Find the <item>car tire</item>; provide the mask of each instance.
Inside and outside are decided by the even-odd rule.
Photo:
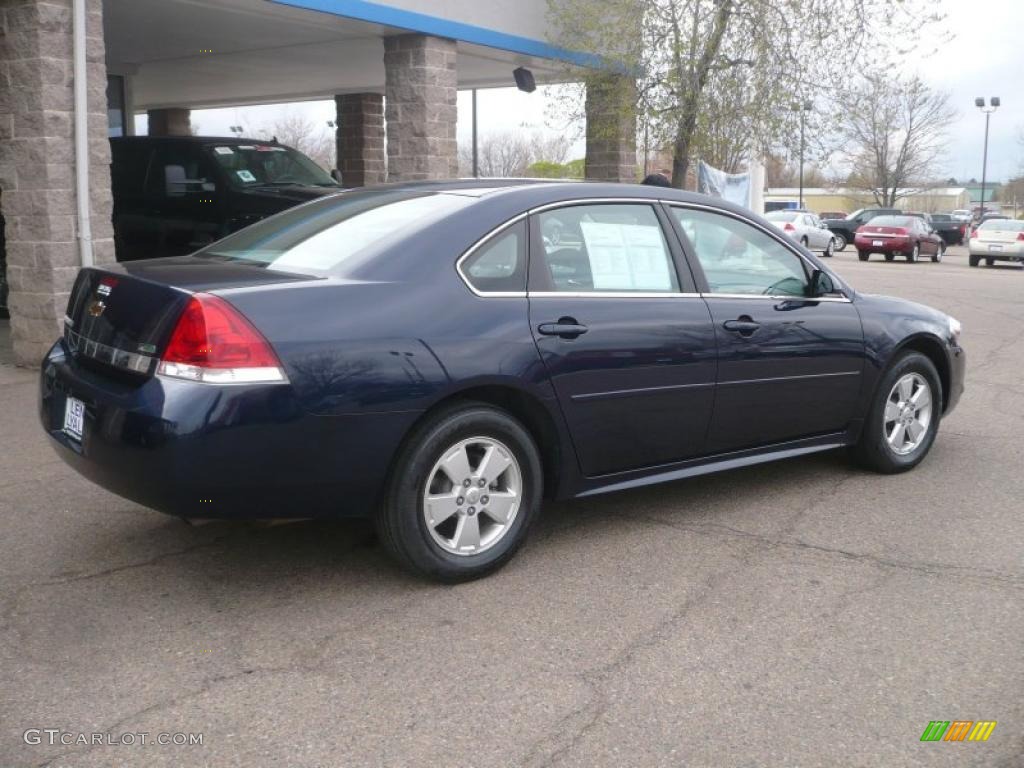
[[[529,432],[508,413],[483,403],[467,402],[441,409],[416,428],[399,452],[387,486],[385,497],[375,519],[379,537],[386,550],[405,568],[439,581],[451,583],[478,578],[498,569],[508,561],[525,539],[526,533],[541,508],[543,477],[539,452]],[[492,449],[505,467],[495,478],[478,478],[487,451]],[[505,498],[507,521],[503,526],[488,508],[488,494]],[[455,497],[461,490],[442,463],[444,456],[452,456],[451,465],[467,476],[461,480],[467,492]],[[435,523],[430,519],[429,498],[437,498],[439,520]],[[479,551],[471,551],[474,540]]]
[[[835,238],[830,238],[823,253],[823,257],[828,258],[833,258],[835,251]]]
[[[868,261],[870,253],[868,252],[860,250],[858,252],[858,259],[864,262]]]
[[[808,248],[809,244],[808,240],[806,236],[805,236],[800,239],[800,243],[804,248]]]
[[[913,248],[911,252],[907,255],[907,261],[910,263],[916,263],[919,261],[920,251],[920,243],[915,243]]]
[[[994,265],[996,260],[993,258],[986,258],[986,265],[990,267]]]
[[[939,375],[931,360],[919,352],[906,352],[896,358],[879,383],[859,439],[851,451],[854,458],[862,466],[884,474],[893,474],[910,470],[923,460],[933,444],[941,419],[943,396]],[[907,381],[918,405],[922,402],[919,390],[927,385],[928,412],[923,419],[923,407],[916,411],[912,401],[907,411],[901,404]],[[920,429],[924,420],[923,430],[915,439],[909,426],[899,430],[903,418],[911,419]]]
[[[835,247],[835,251],[840,252],[844,251],[847,246],[848,242],[846,238],[842,234],[834,233]]]
[[[978,267],[980,262],[980,257],[976,256],[972,254],[973,255],[969,255],[969,267]]]
[[[890,262],[894,261],[895,257],[895,253],[885,253],[884,256],[885,261]]]
[[[938,245],[936,253],[932,255],[932,262],[937,263],[942,262],[945,252],[946,248],[946,244],[943,242]]]

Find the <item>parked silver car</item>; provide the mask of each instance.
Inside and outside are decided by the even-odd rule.
[[[806,211],[778,210],[767,213],[765,218],[776,227],[810,250],[815,251],[820,251],[824,257],[832,257],[837,247],[836,237],[821,220],[817,215]]]
[[[969,266],[976,267],[983,258],[990,267],[998,260],[1024,262],[1024,220],[1016,220],[1004,218],[993,218],[982,222],[972,232],[969,241]]]

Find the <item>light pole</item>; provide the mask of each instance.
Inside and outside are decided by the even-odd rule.
[[[805,113],[810,111],[814,107],[810,101],[806,101],[800,105],[796,105],[792,108],[800,113],[800,140],[799,163],[799,199],[798,208],[803,210],[804,168],[805,134]]]
[[[991,113],[995,111],[1001,104],[999,97],[991,97],[988,101],[988,105],[983,97],[977,97],[975,100],[975,106],[979,108],[985,115],[985,132],[983,156],[983,170],[981,188],[981,195],[979,217],[979,221],[985,214],[985,194],[987,167],[987,149],[989,130],[989,124]]]

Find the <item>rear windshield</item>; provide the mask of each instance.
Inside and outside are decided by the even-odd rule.
[[[952,216],[947,214],[932,214],[931,217],[933,222],[947,222],[952,220]]]
[[[421,229],[437,219],[471,204],[473,199],[463,196],[432,192],[379,190],[348,193],[326,197],[285,211],[237,232],[199,251],[196,256],[245,261],[261,265],[269,269],[318,275],[335,275]]]
[[[978,228],[986,230],[994,230],[1016,232],[1020,232],[1024,231],[1024,220],[996,219],[991,219],[981,223]]]
[[[791,222],[796,219],[797,215],[796,213],[784,211],[773,211],[766,215],[766,220],[773,221]]]
[[[909,216],[880,215],[875,217],[870,220],[870,226],[874,227],[878,226],[899,227],[907,227],[912,225],[914,219]]]

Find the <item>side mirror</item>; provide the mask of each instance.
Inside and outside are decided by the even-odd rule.
[[[814,269],[811,275],[810,282],[808,288],[808,294],[811,298],[825,296],[835,292],[835,286],[833,281],[829,275],[820,269]]]

